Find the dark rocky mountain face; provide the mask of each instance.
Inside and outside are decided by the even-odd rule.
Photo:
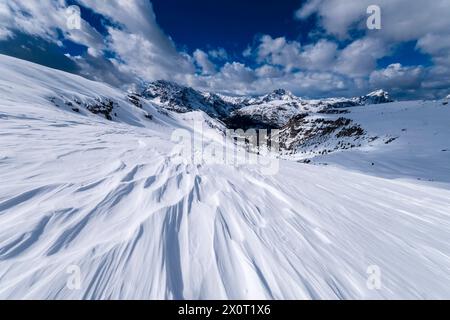
[[[226,102],[216,94],[206,93],[201,92],[189,87],[182,86],[172,82],[160,80],[150,83],[142,93],[142,96],[172,111],[183,113],[196,110],[201,110],[213,117],[217,117],[221,119],[226,118],[237,106]]]
[[[281,150],[285,153],[307,152],[311,154],[324,154],[333,152],[337,150],[349,149],[361,146],[369,138],[363,128],[352,120],[348,118],[340,116],[329,116],[322,118],[304,113],[295,116],[281,129],[279,134]]]

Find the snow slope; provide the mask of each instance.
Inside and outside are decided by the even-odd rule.
[[[214,299],[321,299],[450,298],[450,192],[448,184],[418,181],[410,178],[394,179],[355,171],[350,160],[343,165],[317,166],[282,160],[278,174],[265,176],[254,166],[178,162],[170,136],[175,128],[191,129],[192,120],[215,122],[200,112],[178,115],[163,111],[145,102],[142,110],[129,102],[124,93],[105,85],[5,56],[0,56],[0,240],[0,298],[39,299]],[[118,104],[117,113],[112,122],[81,109],[79,113],[63,106],[58,107],[49,100],[52,96],[62,100],[74,97],[84,101],[100,97],[112,99]],[[367,267],[377,264],[382,272],[380,291],[367,288]],[[71,291],[67,285],[70,266],[78,266],[81,272],[81,288]],[[220,132],[208,126],[208,139],[220,141]],[[435,130],[431,123],[428,128],[430,136]],[[150,112],[152,121],[144,116]]]
[[[312,151],[301,153],[302,150],[309,150],[313,148],[301,148],[289,159],[310,158],[314,164],[333,164],[378,176],[389,178],[403,178],[445,183],[440,187],[447,188],[450,181],[450,107],[439,102],[427,101],[410,101],[408,102],[398,102],[367,107],[354,107],[348,109],[348,113],[341,115],[325,115],[325,119],[335,119],[343,117],[352,121],[351,125],[357,125],[364,129],[364,134],[360,136],[352,136],[340,139],[333,135],[316,145]],[[340,141],[347,141],[356,147],[349,150],[340,150],[320,156],[320,151],[334,147]],[[312,118],[318,116],[313,114]]]

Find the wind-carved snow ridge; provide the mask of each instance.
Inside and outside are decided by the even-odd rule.
[[[346,115],[372,134],[388,134],[399,138],[387,144],[383,142],[371,147],[324,155],[315,166],[280,159],[279,171],[273,175],[264,175],[257,168],[244,164],[238,166],[177,161],[176,144],[171,138],[175,128],[193,131],[191,122],[201,120],[214,125],[205,125],[205,139],[219,143],[221,123],[200,112],[177,114],[159,107],[138,96],[130,99],[127,94],[103,84],[0,55],[0,177],[0,298],[45,299],[323,299],[450,298],[450,202],[448,127],[449,109],[440,103],[409,102],[386,105],[380,109],[359,107]],[[103,113],[93,114],[84,106],[97,98],[111,99],[115,109],[110,121]],[[65,102],[80,100],[79,113]]]

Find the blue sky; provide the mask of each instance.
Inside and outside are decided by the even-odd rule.
[[[200,48],[206,51],[219,47],[223,48],[236,59],[242,59],[241,53],[261,35],[269,35],[273,37],[285,37],[290,40],[298,41],[305,45],[313,43],[315,39],[313,32],[321,29],[315,15],[303,20],[296,19],[294,13],[307,1],[295,0],[270,0],[262,1],[256,5],[254,0],[237,0],[219,1],[201,0],[177,1],[174,11],[174,1],[160,0],[152,0],[153,6],[158,24],[172,38],[179,48],[191,51]],[[389,64],[399,62],[404,66],[427,65],[431,63],[429,55],[422,53],[415,48],[416,40],[397,44],[391,54],[379,60],[378,66],[386,68]],[[339,45],[344,45],[345,41],[338,41]]]
[[[205,49],[218,47],[222,47],[231,52],[236,51],[240,53],[251,43],[257,35],[268,34],[274,37],[285,36],[293,40],[301,40],[306,39],[309,32],[314,29],[314,24],[309,21],[299,21],[294,18],[294,13],[301,5],[302,1],[293,0],[276,1],[272,0],[260,1],[256,5],[255,1],[249,0],[210,1],[206,0],[177,1],[174,7],[174,1],[155,0],[152,1],[157,21],[164,31],[171,36],[178,45],[187,47],[192,50],[199,48]]]
[[[200,89],[235,95],[257,95],[282,87],[306,97],[347,96],[360,95],[379,88],[391,91],[398,99],[435,98],[447,95],[450,90],[450,22],[446,13],[450,12],[450,0],[437,0],[430,2],[423,0],[377,0],[381,13],[381,30],[369,30],[366,26],[367,8],[374,1],[368,0],[277,0],[256,1],[244,0],[213,1],[201,0],[180,1],[172,0],[112,0],[106,1],[84,0],[50,0],[36,1],[8,0],[0,4],[0,52],[124,87],[161,79],[171,80]],[[70,4],[81,7],[81,30],[67,29],[67,8]]]

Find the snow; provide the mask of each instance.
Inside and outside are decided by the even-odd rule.
[[[450,116],[450,109],[438,102],[424,101],[411,101],[409,102],[397,102],[378,105],[372,108],[360,107],[350,108],[351,113],[343,115],[358,124],[365,130],[368,137],[378,137],[376,141],[364,143],[362,148],[315,157],[314,161],[318,163],[324,162],[336,164],[343,167],[388,178],[405,178],[419,180],[450,183],[450,128],[448,120]],[[394,139],[390,144],[385,142]]]
[[[382,97],[387,95],[388,93],[385,91],[381,89],[377,90],[376,90],[368,94],[367,95],[367,96],[372,97]]]
[[[211,93],[199,91],[189,87],[185,87],[169,81],[158,80],[147,84],[145,89],[141,94],[155,104],[170,111],[185,112],[200,110],[210,115],[217,117],[223,117],[229,114],[235,106],[224,100],[222,100],[221,96]]]
[[[273,127],[280,128],[287,124],[290,119],[297,115],[305,113],[315,113],[332,108],[352,108],[356,106],[365,106],[393,102],[386,91],[380,90],[372,92],[365,96],[349,98],[342,97],[338,98],[314,99],[306,99],[294,96],[290,91],[279,89],[271,93],[260,97],[245,100],[241,100],[242,106],[233,112],[233,115],[244,116],[260,121]]]
[[[207,137],[217,143],[221,134],[214,126],[221,126],[202,112],[180,114],[162,111],[148,102],[141,110],[126,100],[126,93],[102,84],[5,56],[0,56],[0,177],[0,298],[41,299],[334,299],[450,298],[450,188],[448,152],[436,151],[448,143],[449,131],[442,131],[449,112],[430,103],[394,107],[391,113],[371,121],[377,113],[373,108],[358,108],[350,115],[374,132],[408,129],[408,137],[400,138],[391,144],[378,146],[379,150],[358,150],[330,155],[327,166],[301,164],[294,161],[281,160],[279,172],[273,176],[263,175],[255,166],[174,162],[174,142],[170,139],[174,129],[184,128],[192,131],[192,121],[208,121]],[[77,113],[65,107],[57,107],[49,101],[49,97],[78,98],[84,101],[106,96],[120,105],[112,122],[84,111]],[[382,271],[380,290],[371,290],[367,285],[367,268],[374,264]],[[81,287],[76,291],[67,286],[70,266],[78,266],[81,272]],[[364,168],[362,164],[373,156],[391,171]],[[423,169],[425,175],[440,177],[439,181],[420,181],[412,176]],[[145,111],[154,115],[151,121],[144,117]],[[386,105],[377,112],[389,112]]]
[[[295,115],[300,113],[306,109],[296,104],[286,103],[286,100],[276,100],[274,101],[266,102],[255,104],[248,106],[242,108],[236,111],[235,114],[244,115],[254,117],[260,117],[266,123],[270,123],[276,127],[281,127],[288,122],[289,119]]]

